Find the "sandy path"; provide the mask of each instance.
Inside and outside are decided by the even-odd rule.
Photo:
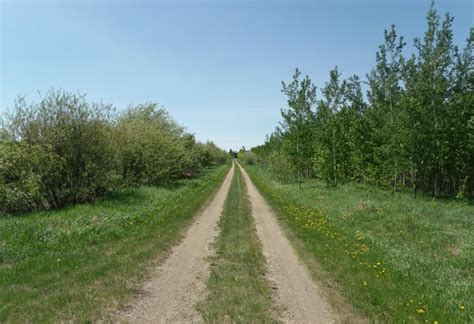
[[[301,261],[299,260],[277,222],[275,214],[251,181],[246,172],[241,168],[247,188],[252,208],[252,214],[255,219],[257,233],[263,247],[263,253],[267,262],[269,279],[273,282],[277,289],[277,300],[283,307],[282,321],[292,323],[330,323],[335,321],[335,317],[332,313],[330,306],[325,300],[321,290],[310,277]]]
[[[189,228],[182,242],[174,248],[165,263],[158,267],[150,280],[144,284],[141,290],[144,292],[143,297],[132,302],[129,310],[120,314],[115,320],[136,323],[186,323],[203,321],[194,307],[198,300],[203,294],[209,273],[209,268],[206,259],[211,253],[211,243],[218,234],[217,227],[218,220],[221,214],[226,197],[229,190],[234,170],[233,165],[222,185],[210,203]]]

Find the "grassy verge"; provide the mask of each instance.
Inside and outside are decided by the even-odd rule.
[[[171,188],[155,188],[147,187],[123,190],[108,198],[95,203],[78,205],[55,211],[37,212],[21,216],[0,218],[0,322],[48,322],[66,320],[94,320],[106,315],[109,311],[121,305],[133,292],[133,287],[146,273],[147,265],[165,255],[169,248],[176,243],[185,228],[202,205],[218,187],[228,170],[229,166],[221,166],[204,173],[200,178],[183,181]]]
[[[316,181],[307,181],[300,190],[296,184],[283,185],[273,180],[268,171],[260,166],[246,166],[247,170],[254,183],[278,212],[280,221],[287,230],[299,253],[309,265],[316,261],[342,289],[342,293],[360,310],[371,318],[383,321],[446,323],[461,323],[474,321],[474,286],[472,278],[474,271],[474,206],[468,202],[415,199],[408,195],[391,193],[387,191],[350,184],[331,189]]]
[[[265,265],[260,243],[257,238],[254,224],[242,177],[239,168],[236,168],[234,176],[219,225],[221,232],[215,244],[216,255],[210,258],[211,266],[211,274],[207,284],[208,294],[207,299],[198,305],[198,309],[206,322],[222,323],[227,322],[247,323],[252,322],[256,323],[275,322],[276,314],[276,309],[271,298],[271,289],[269,283],[264,276],[265,272]]]

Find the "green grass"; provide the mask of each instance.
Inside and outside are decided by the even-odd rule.
[[[234,176],[219,225],[221,231],[215,245],[216,255],[210,258],[211,266],[211,274],[207,284],[208,294],[207,299],[198,305],[198,309],[206,322],[221,323],[225,322],[250,323],[259,323],[276,322],[277,310],[271,298],[271,288],[265,276],[265,264],[261,249],[261,245],[257,238],[253,219],[251,215],[249,203],[240,170],[236,167]]]
[[[413,199],[410,195],[385,191],[380,189],[353,184],[347,184],[331,190],[318,181],[307,181],[300,190],[297,184],[282,185],[274,180],[266,169],[258,166],[247,166],[250,177],[279,214],[279,221],[283,224],[301,257],[310,265],[316,261],[325,271],[357,309],[370,318],[378,321],[399,322],[461,323],[474,321],[474,206],[469,201],[442,201],[423,198]]]
[[[206,172],[197,179],[182,181],[175,186],[166,188],[145,187],[120,191],[108,198],[91,204],[83,204],[53,211],[36,212],[20,216],[5,217],[0,219],[0,322],[48,322],[66,320],[93,321],[107,316],[108,312],[123,305],[133,293],[137,283],[147,275],[147,266],[159,261],[180,238],[183,231],[203,204],[219,186],[230,166],[220,166]]]

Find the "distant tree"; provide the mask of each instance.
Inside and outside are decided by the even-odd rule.
[[[239,152],[234,152],[231,148],[229,151],[229,155],[230,155],[232,159],[236,159],[237,157],[237,153]]]

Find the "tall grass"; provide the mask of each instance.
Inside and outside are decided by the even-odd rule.
[[[330,189],[318,181],[307,181],[300,190],[297,184],[281,184],[272,179],[268,171],[260,166],[247,166],[250,177],[278,212],[280,221],[287,230],[302,258],[310,265],[316,260],[332,280],[340,285],[343,293],[356,307],[371,318],[380,321],[458,323],[474,321],[474,282],[471,277],[474,272],[474,207],[470,201],[415,199],[406,194],[396,194],[379,189],[349,184]]]
[[[228,170],[227,165],[205,171],[200,178],[180,181],[174,186],[158,188],[150,187],[123,190],[95,203],[77,205],[58,210],[37,212],[24,215],[0,218],[0,322],[53,322],[65,320],[97,320],[121,305],[133,294],[136,283],[146,275],[146,269],[152,260],[159,261],[179,238],[195,213],[217,188]]]

